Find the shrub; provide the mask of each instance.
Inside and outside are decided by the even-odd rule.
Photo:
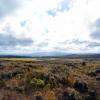
[[[75,76],[72,72],[71,74],[69,74],[67,78],[67,82],[68,86],[73,87],[74,84],[76,80]]]
[[[75,98],[74,94],[70,94],[66,91],[65,90],[62,94],[62,99],[65,100],[75,100]]]
[[[82,66],[86,66],[86,62],[82,62]]]
[[[30,82],[31,85],[37,87],[44,87],[45,83],[44,80],[39,79],[35,78],[33,78]]]
[[[54,91],[50,90],[46,91],[44,98],[44,100],[56,100],[56,96]]]
[[[96,100],[96,98],[97,94],[95,90],[91,90],[90,89],[89,94],[86,99],[87,100]]]
[[[82,93],[87,92],[88,92],[88,87],[86,83],[82,81],[78,80],[74,83],[74,88],[80,92]]]
[[[35,96],[35,100],[43,100],[42,96]]]
[[[4,87],[5,87],[6,84],[5,83],[3,80],[0,80],[0,89]]]
[[[41,92],[37,91],[34,96],[34,100],[43,100],[43,97]]]

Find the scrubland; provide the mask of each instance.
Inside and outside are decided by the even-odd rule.
[[[39,59],[33,58],[8,58],[0,58],[0,100],[100,100],[100,59],[75,59],[61,58],[49,59],[43,58]]]

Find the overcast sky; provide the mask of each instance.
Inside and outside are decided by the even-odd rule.
[[[100,4],[100,0],[0,0],[0,53],[30,53],[38,51],[48,51],[46,52],[53,51],[58,51],[70,53],[100,53]]]

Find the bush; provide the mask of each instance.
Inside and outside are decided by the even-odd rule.
[[[83,93],[88,92],[88,88],[86,83],[82,81],[77,80],[74,84],[74,88],[80,92]]]
[[[39,91],[37,91],[34,95],[34,100],[43,100],[43,97],[41,92]]]
[[[30,82],[31,85],[37,87],[44,87],[45,83],[44,80],[39,79],[35,78],[33,78]]]
[[[74,94],[70,94],[66,91],[65,90],[62,94],[62,99],[65,100],[75,100],[75,98]]]
[[[82,66],[86,66],[86,62],[82,62]]]
[[[42,96],[35,96],[35,100],[43,100]]]
[[[96,97],[97,95],[95,90],[90,90],[88,96],[85,97],[85,100],[96,100]]]
[[[5,82],[2,80],[0,80],[0,89],[6,86]]]

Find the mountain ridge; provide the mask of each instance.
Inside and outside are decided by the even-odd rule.
[[[83,53],[85,54],[81,53],[73,53],[59,52],[33,52],[35,53],[21,54],[0,54],[0,57],[57,57],[70,58],[100,58],[100,53]]]

